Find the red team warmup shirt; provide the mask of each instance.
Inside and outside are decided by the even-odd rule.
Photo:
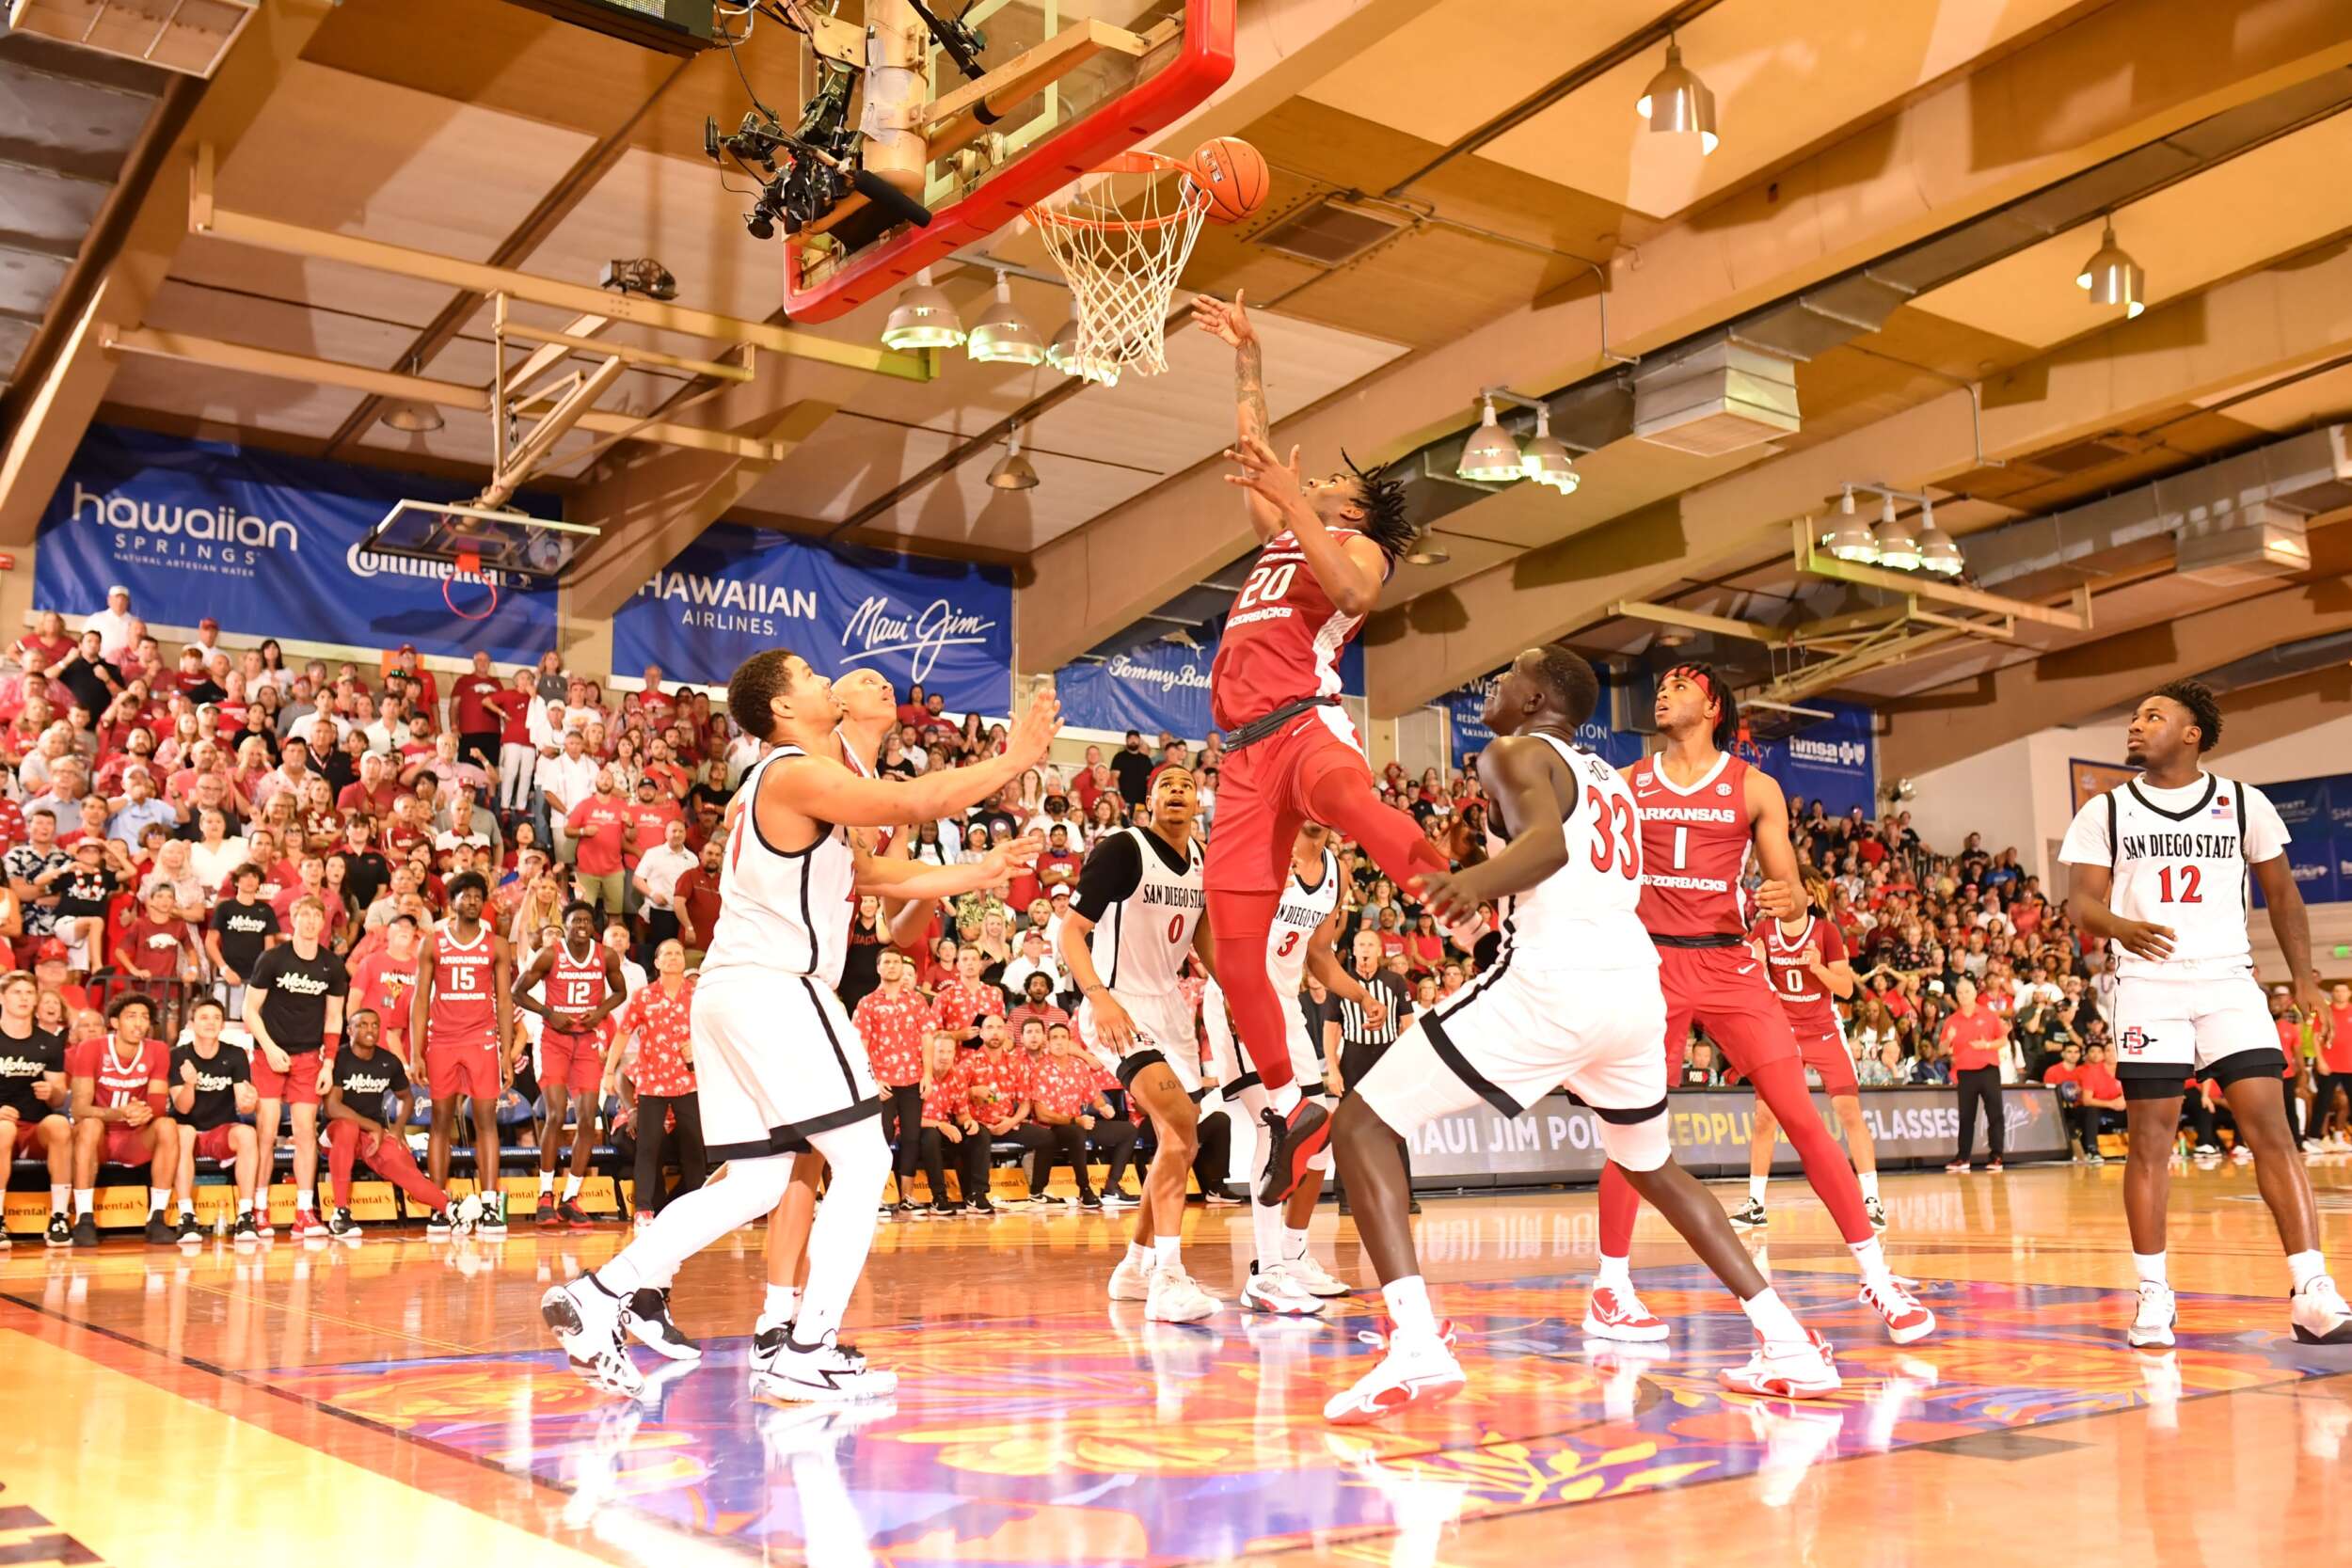
[[[1217,727],[1228,732],[1295,700],[1340,693],[1339,656],[1361,626],[1361,618],[1341,613],[1315,575],[1292,531],[1285,531],[1268,542],[1231,610],[1211,671],[1212,713]],[[1360,535],[1360,530],[1332,528],[1329,535],[1339,545]]]
[[[417,982],[420,955],[412,954],[405,961],[393,958],[387,950],[373,952],[353,971],[347,1006],[352,1013],[365,1008],[377,1013],[387,1048],[403,1056],[410,1017],[410,1006]]]
[[[2318,1059],[2320,1069],[2329,1073],[2352,1073],[2352,1006],[2336,1006],[2330,1004],[2331,1034],[2320,1046]]]
[[[551,1008],[566,1014],[583,1014],[595,1009],[606,997],[608,981],[605,965],[608,950],[600,943],[593,942],[585,961],[573,958],[566,940],[556,943],[554,961],[543,982],[542,996]],[[573,1035],[574,1031],[555,1030],[559,1034]],[[551,1022],[546,1027],[556,1029]]]
[[[1835,926],[1813,915],[1795,942],[1784,942],[1779,920],[1768,916],[1757,923],[1751,935],[1764,946],[1767,974],[1794,1029],[1801,1035],[1833,1037],[1841,1034],[1828,989],[1804,962],[1803,956],[1808,946],[1818,947],[1821,964],[1834,964],[1849,958],[1845,942]]]
[[[1980,1006],[1973,1016],[1956,1013],[1945,1019],[1938,1036],[1952,1051],[1952,1069],[1956,1072],[1998,1066],[2000,1042],[2005,1027],[1997,1016]]]
[[[446,927],[437,928],[432,937],[437,969],[436,991],[428,1017],[429,1046],[493,1048],[497,1040],[496,1017],[492,990],[494,957],[492,932],[484,925],[470,945],[459,945]]]
[[[112,1035],[105,1035],[69,1047],[65,1060],[68,1081],[87,1077],[92,1080],[97,1108],[119,1108],[144,1101],[160,1110],[150,1097],[150,1084],[168,1078],[168,1046],[159,1038],[149,1037],[126,1060]]]

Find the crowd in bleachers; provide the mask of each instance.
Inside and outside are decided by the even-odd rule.
[[[353,974],[405,960],[462,875],[478,872],[491,888],[486,919],[515,945],[516,974],[553,941],[567,903],[587,899],[637,989],[674,937],[691,971],[718,919],[724,810],[757,752],[699,689],[670,689],[655,667],[624,691],[548,654],[531,667],[430,670],[409,645],[374,659],[288,662],[275,640],[230,647],[208,618],[190,643],[167,651],[119,589],[76,626],[42,610],[0,663],[0,933],[34,986],[31,1027],[71,1053],[108,1036],[108,1008],[126,993],[146,997],[158,1038],[185,1041],[200,998],[220,999],[223,1037],[242,1045],[238,990],[304,897],[326,911],[325,943]],[[919,930],[892,932],[873,899],[861,905],[843,988],[886,1095],[898,1164],[898,1212],[984,1208],[983,1152],[1022,1159],[1025,1192],[1041,1196],[1054,1164],[1073,1168],[1080,1203],[1132,1201],[1126,1174],[1150,1143],[1113,1083],[1069,1037],[1074,996],[1057,939],[1087,852],[1106,834],[1140,818],[1153,774],[1174,761],[1197,772],[1203,832],[1214,836],[1221,742],[1135,734],[1032,771],[963,817],[914,825],[908,853],[938,863],[977,858],[1006,836],[1034,832],[1045,841],[1034,866],[1004,891],[965,895]],[[1841,935],[1861,985],[1837,1006],[1865,1088],[1952,1082],[1946,1020],[1972,995],[2001,1022],[2004,1079],[2059,1083],[2090,1158],[2103,1113],[2122,1108],[2111,1070],[2112,983],[2099,942],[2083,941],[2012,849],[1936,852],[1898,811],[1876,821],[1791,801],[1792,836],[1820,913]],[[1470,984],[1494,951],[1465,950],[1350,845],[1336,847],[1349,929],[1342,960],[1390,973],[1407,1017]],[[632,1157],[641,1091],[658,1109],[657,1146],[690,1185],[701,1178],[690,1065],[670,1042],[685,1039],[691,980],[656,1027],[618,1028],[600,1117],[606,1141]],[[1000,752],[1005,727],[913,688],[875,764],[883,777],[910,777]],[[1455,861],[1485,854],[1485,806],[1473,759],[1456,773],[1386,766],[1378,787]],[[508,1146],[556,1142],[527,1060],[497,1115]],[[26,1127],[65,1109],[0,1073],[18,1159],[39,1158]],[[1199,1166],[1203,1200],[1228,1200],[1224,1145],[1211,1117]],[[1310,983],[1310,1037],[1337,1044],[1341,1008]],[[1688,1041],[1683,1087],[1721,1082],[1705,1037]],[[2333,1092],[2307,1110],[2312,1137],[2344,1136]],[[2192,1095],[2196,1136],[2212,1141],[2212,1106]],[[1089,1162],[1109,1167],[1100,1194],[1089,1182]]]

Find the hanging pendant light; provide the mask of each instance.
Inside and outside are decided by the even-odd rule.
[[[1008,434],[1006,454],[992,468],[987,477],[987,483],[992,488],[1008,491],[1022,491],[1038,487],[1040,477],[1030,461],[1020,451],[1020,427],[1015,424]]]
[[[930,268],[919,270],[915,282],[903,291],[882,333],[882,341],[889,348],[899,351],[955,347],[963,343],[966,336],[955,307],[932,282]]]
[[[1492,398],[1482,398],[1483,410],[1480,425],[1467,441],[1456,468],[1460,477],[1477,482],[1505,483],[1525,477],[1524,460],[1518,443],[1508,431],[1499,425]]]
[[[1074,319],[1065,323],[1046,348],[1045,360],[1055,369],[1065,374],[1094,382],[1107,388],[1115,387],[1120,379],[1120,367],[1116,361],[1100,355],[1081,355],[1077,346],[1077,326]]]
[[[1856,516],[1852,489],[1844,490],[1835,523],[1820,534],[1820,546],[1823,552],[1840,561],[1865,564],[1875,563],[1878,559],[1878,544],[1868,526]]]
[[[1652,79],[1636,103],[1636,110],[1652,134],[1698,134],[1703,156],[1711,154],[1720,144],[1713,94],[1696,75],[1683,65],[1677,38],[1670,33],[1664,67]]]
[[[1535,433],[1521,450],[1522,470],[1529,479],[1554,488],[1564,495],[1573,494],[1581,483],[1581,476],[1574,467],[1572,456],[1567,448],[1549,433],[1548,406],[1538,404]]]
[[[2085,290],[2095,308],[2124,307],[2127,319],[2140,315],[2145,309],[2146,278],[2143,269],[2118,245],[2111,215],[2105,224],[2100,247],[2083,265],[2075,280],[2077,287]]]
[[[1923,502],[1920,526],[1917,534],[1921,568],[1945,577],[1958,577],[1963,569],[1964,563],[1962,552],[1955,540],[1934,522],[1932,501]]]
[[[1897,570],[1915,570],[1921,563],[1920,546],[1911,525],[1898,515],[1895,499],[1891,496],[1885,499],[1882,519],[1876,531],[1877,558],[1879,565]]]
[[[1008,275],[1000,270],[996,275],[994,302],[973,325],[965,341],[968,356],[976,362],[1034,366],[1045,361],[1047,347],[1035,328],[1019,312],[1012,300]]]

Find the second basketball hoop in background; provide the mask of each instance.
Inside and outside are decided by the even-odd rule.
[[[1208,222],[1229,226],[1249,217],[1263,206],[1270,191],[1270,170],[1263,157],[1250,144],[1234,137],[1216,137],[1203,143],[1193,154],[1190,163],[1194,180],[1209,203]]]

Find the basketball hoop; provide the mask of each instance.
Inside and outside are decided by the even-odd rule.
[[[1165,372],[1164,329],[1176,284],[1192,250],[1211,204],[1182,160],[1133,150],[1098,167],[1066,200],[1038,204],[1027,212],[1073,292],[1074,347],[1056,363],[1064,372],[1112,386],[1125,368],[1146,375]]]
[[[496,583],[481,577],[481,556],[478,550],[461,549],[454,555],[452,573],[443,578],[442,592],[445,603],[453,614],[469,621],[485,621],[497,610],[499,591]],[[480,612],[469,612],[456,606],[450,593],[450,583],[460,576],[473,577],[484,583],[490,595],[488,604]]]

